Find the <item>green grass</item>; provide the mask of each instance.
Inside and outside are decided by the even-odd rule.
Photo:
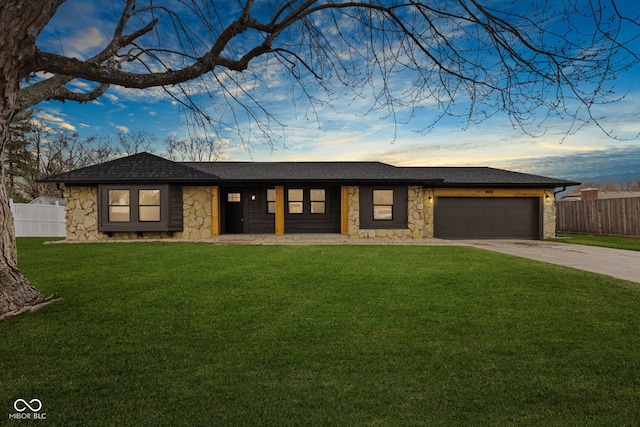
[[[558,233],[558,239],[551,239],[551,240],[560,242],[585,245],[606,247],[611,248],[630,250],[640,251],[640,238],[624,237],[602,236],[575,234],[570,234]]]
[[[65,299],[39,311],[0,322],[0,416],[6,419],[16,398],[41,399],[47,426],[101,425],[108,426],[193,426],[198,425],[263,426],[515,425],[614,426],[637,425],[640,417],[640,286],[629,282],[466,247],[368,246],[220,246],[180,243],[42,245],[39,239],[20,239],[18,260],[23,271],[46,295],[56,291]],[[25,421],[8,420],[8,424],[24,425]]]

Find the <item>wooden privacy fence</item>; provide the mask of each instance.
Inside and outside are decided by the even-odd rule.
[[[600,235],[610,235],[640,237],[640,198],[620,198],[616,199],[604,199],[584,201],[566,201],[557,203],[556,219],[557,223],[556,228],[558,232],[570,232]]]
[[[63,237],[66,235],[65,224],[65,207],[57,205],[19,204],[11,201],[10,204],[14,222],[16,237]]]

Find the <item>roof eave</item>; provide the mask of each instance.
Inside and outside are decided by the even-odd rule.
[[[128,179],[120,178],[92,179],[73,179],[69,180],[59,179],[53,179],[56,177],[50,177],[37,182],[49,184],[62,184],[70,186],[123,184],[154,183],[211,185],[229,185],[234,186],[247,185],[274,185],[278,183],[295,184],[304,184],[323,183],[337,185],[413,185],[432,186],[443,183],[441,179],[419,180],[395,179],[283,179],[203,179],[199,178],[189,179],[172,179],[172,180],[152,178],[132,178]]]
[[[548,183],[466,183],[444,182],[435,186],[439,188],[482,188],[486,187],[501,188],[554,188],[580,185],[580,182],[567,181],[562,182]]]

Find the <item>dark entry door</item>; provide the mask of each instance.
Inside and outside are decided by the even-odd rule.
[[[224,196],[225,206],[224,215],[225,213],[224,224],[225,226],[224,233],[231,234],[236,234],[243,233],[244,229],[244,196],[242,192],[229,190]]]

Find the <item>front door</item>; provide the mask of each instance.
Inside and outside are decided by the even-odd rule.
[[[234,190],[228,190],[224,196],[225,207],[224,214],[224,233],[229,234],[236,234],[243,233],[244,229],[244,196],[243,192]]]

